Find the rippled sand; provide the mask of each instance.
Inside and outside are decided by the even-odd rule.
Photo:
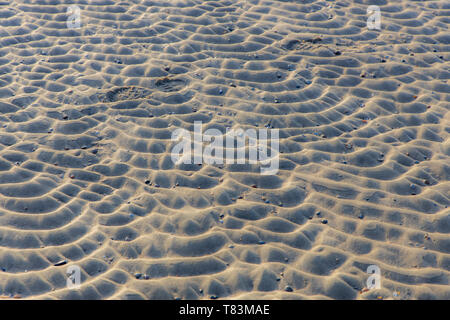
[[[450,177],[449,110],[450,5],[448,1],[310,1],[200,1],[134,1],[81,0],[81,29],[67,29],[67,4],[61,0],[0,1],[0,294],[5,298],[96,299],[208,299],[212,298],[291,299],[450,299]],[[192,131],[194,121],[202,121],[205,128],[276,128],[280,130],[280,171],[275,175],[261,176],[258,165],[174,165],[170,157],[172,131],[181,127]],[[382,31],[368,30],[366,8],[373,4],[381,6]],[[376,264],[381,270],[381,289],[366,290],[367,266]],[[81,289],[66,288],[66,269],[74,264],[81,268]]]

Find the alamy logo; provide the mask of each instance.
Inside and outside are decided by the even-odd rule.
[[[146,12],[145,12],[140,16],[139,20],[142,21],[145,26],[147,26],[151,25],[151,21],[152,22],[150,13]]]
[[[379,7],[375,5],[372,5],[367,8],[367,14],[370,15],[367,20],[367,28],[370,30],[381,30],[381,12]]]
[[[367,289],[380,289],[381,287],[381,273],[380,268],[376,265],[369,265],[367,269],[367,273],[372,275],[368,278],[366,283]]]
[[[81,11],[79,7],[75,5],[72,5],[67,8],[67,15],[69,15],[69,16],[66,23],[67,23],[67,28],[71,29],[80,28],[81,24]]]
[[[78,289],[81,285],[81,270],[79,266],[75,265],[72,265],[67,268],[66,273],[68,277],[66,281],[66,284],[67,288],[72,289]]]
[[[248,161],[249,164],[261,164],[260,171],[262,175],[270,175],[278,173],[279,163],[279,129],[248,129],[245,131],[242,129],[233,129],[227,128],[226,133],[222,133],[219,129],[209,129],[202,133],[202,121],[195,121],[193,139],[190,132],[185,129],[179,128],[172,133],[172,141],[179,141],[173,148],[171,154],[172,161],[176,164],[200,164],[204,163],[209,164],[224,164],[224,158],[226,164],[244,164]],[[203,142],[209,142],[209,144],[203,149]],[[246,159],[246,146],[248,146],[248,159]],[[269,135],[270,131],[270,148],[268,147]],[[225,158],[224,155],[224,135],[225,137]]]

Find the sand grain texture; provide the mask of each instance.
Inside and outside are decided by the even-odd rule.
[[[450,146],[449,142],[450,6],[449,1],[312,1],[224,1],[177,0],[80,1],[81,29],[68,29],[65,0],[0,1],[0,294],[4,297],[64,299],[244,299],[450,299]],[[172,132],[179,127],[192,131],[195,120],[204,122],[204,128],[276,128],[280,130],[280,169],[277,175],[262,176],[257,165],[174,165],[170,157]],[[66,289],[66,268],[72,264],[82,267],[82,287],[78,290]],[[382,14],[382,31],[366,29],[367,6],[379,4]],[[368,265],[381,267],[382,288],[365,291]]]

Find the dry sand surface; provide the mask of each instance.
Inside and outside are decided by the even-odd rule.
[[[193,0],[74,0],[0,0],[0,293],[3,298],[104,299],[450,299],[450,146],[449,142],[450,8],[449,1],[375,0],[314,1],[234,0],[211,1]],[[194,121],[202,121],[204,128],[280,129],[279,170],[275,175],[262,175],[258,164],[173,164],[171,135],[177,127],[193,131]],[[381,31],[367,28],[367,6],[378,5],[381,10]],[[367,267],[375,264],[381,272],[381,288],[367,289]],[[73,3],[80,7],[81,28],[69,28],[67,8]],[[66,287],[69,266],[81,267],[81,288]]]

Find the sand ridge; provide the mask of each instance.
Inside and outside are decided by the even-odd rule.
[[[80,29],[67,29],[67,4],[58,0],[0,1],[0,294],[4,297],[63,299],[208,299],[212,298],[291,299],[450,299],[450,285],[449,83],[449,5],[447,1],[273,1],[265,0],[179,1],[174,0],[84,1],[77,4],[82,11]],[[280,130],[280,170],[276,175],[262,176],[257,165],[173,165],[171,133],[177,128],[193,129],[194,121],[202,121],[206,128],[275,128]],[[367,6],[379,5],[382,13],[382,31],[366,29]],[[83,276],[80,290],[66,288],[66,267],[79,265]],[[380,266],[382,288],[365,291],[368,265]]]

